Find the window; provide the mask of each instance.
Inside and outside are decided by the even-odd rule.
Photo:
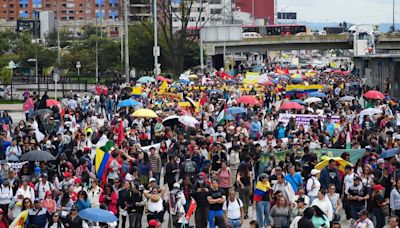
[[[222,14],[222,9],[210,9],[210,13],[213,14]]]
[[[210,0],[210,2],[209,0],[210,4],[221,4],[221,0]]]

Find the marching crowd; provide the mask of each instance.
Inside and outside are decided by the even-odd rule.
[[[59,104],[51,105],[47,95],[26,94],[24,108],[26,119],[17,123],[4,111],[0,120],[1,185],[0,190],[0,227],[132,227],[159,227],[163,224],[172,227],[271,227],[278,228],[341,227],[341,221],[348,220],[351,228],[398,227],[400,214],[400,163],[397,152],[400,145],[400,130],[397,125],[398,104],[396,99],[387,95],[391,85],[388,79],[383,88],[369,88],[364,79],[353,75],[339,75],[328,72],[317,72],[314,76],[302,79],[302,85],[324,85],[318,101],[304,102],[308,92],[290,93],[285,89],[292,84],[291,79],[275,75],[279,80],[273,85],[243,86],[216,76],[210,78],[214,83],[205,87],[177,82],[162,89],[164,81],[125,85],[110,85],[105,89],[82,95],[66,95]],[[92,223],[82,218],[79,214],[87,208],[99,208],[107,210],[119,218],[115,223]],[[55,158],[47,161],[23,158],[29,153],[37,150],[51,154]],[[384,98],[365,97],[366,91],[383,91]],[[155,115],[134,116],[141,107],[153,111]],[[306,123],[299,123],[295,116],[316,115]],[[122,107],[119,103],[130,98],[140,104]],[[237,102],[244,95],[253,96],[258,102]],[[283,109],[283,105],[296,99],[301,106]],[[318,154],[318,150],[329,151],[330,148],[339,151],[340,155]],[[287,123],[279,119],[282,113],[293,115]],[[363,107],[375,109],[375,113],[361,115]],[[140,87],[141,93],[132,95],[132,87]],[[180,118],[189,116],[196,120],[189,123]],[[355,160],[353,151],[363,152]],[[189,101],[189,106],[182,107],[178,103]],[[147,222],[142,224],[143,216]]]

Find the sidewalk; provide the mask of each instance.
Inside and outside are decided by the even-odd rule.
[[[0,104],[0,109],[1,111],[14,112],[22,112],[23,110],[23,105],[22,103],[20,104]]]

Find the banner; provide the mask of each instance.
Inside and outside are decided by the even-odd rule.
[[[343,152],[348,152],[350,155],[350,161],[353,165],[356,164],[357,160],[363,157],[365,152],[365,149],[331,149],[328,148],[324,149],[311,149],[311,152],[316,154],[318,161],[320,161],[322,156],[335,157],[340,157]],[[279,151],[276,153],[271,154],[263,153],[260,154],[260,158],[259,169],[260,173],[265,171],[265,167],[266,167],[270,157],[272,154],[277,162],[282,161],[284,160],[287,153],[294,153],[294,151],[292,150],[282,150],[284,151]]]
[[[292,84],[294,85],[290,85],[286,86],[286,92],[289,92],[295,90],[309,92],[320,90],[324,90],[324,89],[326,85],[298,85]]]
[[[256,84],[258,81],[260,77],[260,74],[255,72],[247,72],[246,75],[245,79],[243,80],[243,84],[247,85],[250,84]]]
[[[318,115],[310,115],[294,114],[290,114],[280,113],[279,116],[278,120],[279,122],[283,122],[284,126],[286,126],[291,118],[295,118],[296,124],[298,126],[302,125],[306,128],[308,128],[310,124],[310,120],[312,119],[315,121],[317,121],[319,116]],[[338,117],[340,116],[331,116],[332,123],[336,123],[335,124],[339,123],[340,118]],[[321,116],[319,117],[321,117],[323,122],[325,121],[326,117],[325,115]]]

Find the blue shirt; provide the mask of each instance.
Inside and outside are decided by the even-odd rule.
[[[294,192],[297,192],[300,187],[302,187],[303,181],[301,175],[298,173],[296,173],[292,176],[291,174],[288,174],[285,176],[285,180],[289,183],[290,183],[292,187]]]

